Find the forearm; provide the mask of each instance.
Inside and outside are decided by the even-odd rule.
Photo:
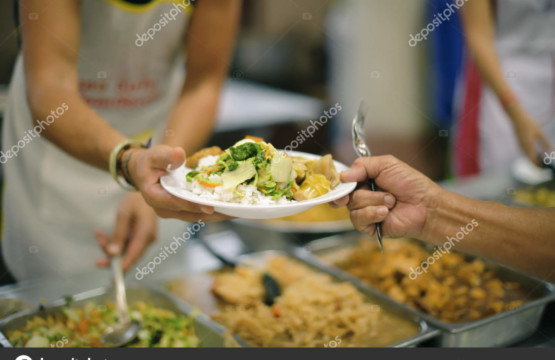
[[[167,145],[183,147],[189,154],[203,146],[213,129],[221,87],[226,78],[231,58],[232,51],[237,31],[241,6],[241,1],[235,0],[222,0],[210,2],[198,2],[188,31],[186,43],[187,55],[187,76],[181,97],[171,113],[163,141]]]
[[[41,135],[72,156],[91,165],[104,169],[108,168],[109,154],[116,144],[123,140],[123,136],[105,122],[84,100],[79,93],[77,68],[78,64],[78,52],[80,41],[80,9],[78,0],[50,0],[47,10],[41,0],[20,0],[19,5],[21,23],[22,43],[27,99],[35,123],[30,123],[26,126],[33,127],[42,125]],[[63,114],[56,117],[51,113],[61,106],[64,110]],[[32,14],[36,14],[37,20],[27,21]]]
[[[509,207],[499,203],[485,202],[464,197],[460,195],[443,190],[438,197],[438,203],[430,217],[420,238],[442,247],[448,242],[452,243],[453,249],[483,257],[551,281],[555,280],[555,209],[530,209]]]
[[[126,138],[103,120],[82,98],[76,91],[60,86],[37,85],[28,95],[29,101],[35,124],[30,124],[30,126],[38,125],[40,121],[44,123],[53,110],[65,103],[67,108],[62,115],[58,117],[40,134],[70,155],[93,166],[103,169],[108,169],[110,153],[115,146]]]
[[[172,146],[178,146],[184,148],[187,154],[191,154],[201,148],[206,142],[214,129],[215,119],[221,87],[219,82],[212,82],[190,89],[186,83],[183,93],[181,97],[174,107],[172,111],[164,134],[163,143]]]
[[[520,106],[513,96],[511,88],[505,76],[496,50],[495,35],[495,27],[493,17],[492,9],[489,1],[473,0],[462,9],[462,15],[467,45],[471,56],[483,80],[495,94],[505,108],[506,112],[510,115],[514,111],[520,110]]]

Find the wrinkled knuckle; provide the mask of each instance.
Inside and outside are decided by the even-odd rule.
[[[399,161],[395,156],[391,155],[385,155],[384,157],[387,162],[390,163],[398,163]]]
[[[351,212],[350,218],[352,223],[354,227],[357,231],[362,231],[362,230],[364,227],[364,225],[360,223],[358,218],[355,212]]]
[[[359,166],[364,166],[365,162],[366,162],[366,158],[358,158],[354,161],[354,165]]]

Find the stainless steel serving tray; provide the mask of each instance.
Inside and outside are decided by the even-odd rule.
[[[190,315],[195,309],[181,300],[177,301],[169,294],[147,288],[131,287],[127,289],[127,297],[130,304],[140,301],[145,301],[153,304],[154,306],[170,310],[174,312]],[[36,316],[46,316],[52,314],[59,313],[61,309],[67,303],[63,298],[46,307],[27,310],[7,317],[0,322],[0,345],[4,347],[14,347],[8,340],[6,335],[7,331],[21,329],[28,321]],[[201,342],[200,347],[211,347],[240,346],[240,343],[235,344],[232,337],[224,335],[227,330],[220,325],[211,321],[205,314],[194,315],[193,317],[195,332]],[[104,288],[97,288],[73,296],[69,306],[73,308],[78,308],[91,301],[100,304],[107,300],[114,301],[115,297],[112,289]]]
[[[332,273],[339,278],[351,282],[366,292],[389,300],[414,315],[418,316],[434,327],[441,330],[441,335],[433,341],[434,345],[445,347],[482,347],[507,346],[515,343],[532,335],[539,325],[544,309],[548,303],[555,300],[555,288],[553,284],[537,279],[496,264],[486,261],[488,265],[492,266],[497,276],[502,279],[519,283],[535,299],[517,308],[476,321],[464,323],[450,323],[439,320],[423,312],[396,301],[378,289],[356,277],[327,263],[318,257],[326,252],[335,251],[342,248],[348,248],[356,245],[361,236],[358,232],[344,235],[334,236],[314,241],[298,251],[297,255],[307,262],[317,264]],[[384,251],[387,251],[387,240],[384,244]]]
[[[353,285],[373,303],[378,305],[390,313],[413,322],[420,330],[418,334],[412,337],[395,344],[392,344],[391,347],[413,347],[423,342],[439,335],[439,330],[429,326],[427,322],[422,319],[419,315],[408,311],[391,300],[383,297],[376,297],[372,294],[370,294],[362,287],[358,284]],[[263,266],[270,256],[287,256],[294,259],[307,266],[317,271],[324,272],[331,276],[334,280],[343,282],[345,280],[339,277],[333,272],[317,263],[309,262],[293,253],[283,251],[269,250],[260,252],[246,254],[239,257],[238,262],[244,264],[253,264]],[[246,344],[243,340],[239,339],[242,344]],[[213,269],[214,271],[219,269]]]
[[[520,183],[517,184],[514,189],[511,189],[498,197],[494,200],[510,206],[522,207],[527,208],[537,208],[542,206],[529,204],[517,201],[513,196],[513,192],[517,190],[528,190],[535,191],[543,188],[547,189],[551,191],[555,191],[555,180],[552,180],[535,185],[531,185]]]

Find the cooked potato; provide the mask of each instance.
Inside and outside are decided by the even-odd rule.
[[[216,146],[211,147],[202,149],[195,153],[191,156],[187,158],[186,165],[189,168],[193,169],[197,167],[198,165],[199,160],[207,156],[211,156],[220,155],[224,152],[223,151],[220,147]]]

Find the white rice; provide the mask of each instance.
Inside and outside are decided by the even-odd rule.
[[[220,186],[213,188],[202,186],[196,179],[191,182],[184,181],[185,189],[193,193],[206,199],[231,203],[235,203],[247,205],[262,205],[285,204],[291,203],[292,201],[283,196],[275,200],[259,191],[256,186],[242,184],[237,187],[236,191],[224,190],[222,186]],[[219,156],[207,156],[199,160],[198,169],[215,164]],[[221,182],[221,176],[213,174],[208,177],[209,181]],[[240,197],[237,193],[244,194]]]

